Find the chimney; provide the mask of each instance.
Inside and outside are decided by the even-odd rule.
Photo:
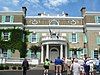
[[[63,16],[68,16],[68,13],[62,12]]]
[[[67,15],[68,17],[68,13],[64,13],[66,17]]]
[[[85,16],[86,8],[87,7],[82,7],[80,11],[81,11],[81,15],[84,17]]]
[[[38,16],[46,16],[46,13],[44,12],[42,13],[38,13]]]
[[[38,13],[38,16],[41,16],[41,13]]]
[[[27,8],[26,7],[22,7],[22,10],[24,13],[26,17],[26,15]]]

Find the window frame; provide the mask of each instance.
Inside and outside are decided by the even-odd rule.
[[[94,50],[94,56],[93,54],[94,58],[97,58],[99,55],[99,51],[98,50]],[[98,54],[95,54],[96,53]]]
[[[12,16],[8,15],[6,16],[5,17],[5,22],[8,23],[11,21],[11,17]],[[7,16],[8,18],[9,16],[9,22],[8,20]]]
[[[31,43],[36,43],[36,38],[37,40],[36,36],[36,33],[32,33],[31,38]],[[34,40],[35,40],[35,41],[34,42]]]
[[[100,16],[95,16],[95,21],[96,23],[100,23]]]
[[[77,43],[77,33],[72,33],[72,39],[72,43]],[[74,34],[76,36],[73,37]],[[74,41],[73,42],[73,40],[74,40]]]
[[[9,41],[10,39],[10,32],[2,32],[2,40],[5,41]],[[5,33],[6,33],[6,34],[5,35]],[[7,39],[6,40],[6,38],[7,38]]]

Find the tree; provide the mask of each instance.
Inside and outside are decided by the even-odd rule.
[[[40,46],[34,45],[35,46],[31,46],[30,51],[31,49],[33,53],[34,51],[35,55],[37,52],[40,52]]]

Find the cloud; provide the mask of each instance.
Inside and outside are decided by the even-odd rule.
[[[44,5],[48,7],[57,7],[63,4],[65,4],[69,2],[69,0],[45,0],[45,1]]]
[[[28,0],[26,1],[31,2],[36,4],[40,2],[39,0]]]
[[[4,12],[5,11],[9,11],[10,9],[7,7],[3,7]]]
[[[15,5],[19,3],[19,0],[12,0],[12,1]]]

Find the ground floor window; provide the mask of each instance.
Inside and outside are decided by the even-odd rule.
[[[94,58],[97,58],[98,56],[98,50],[94,50]]]

